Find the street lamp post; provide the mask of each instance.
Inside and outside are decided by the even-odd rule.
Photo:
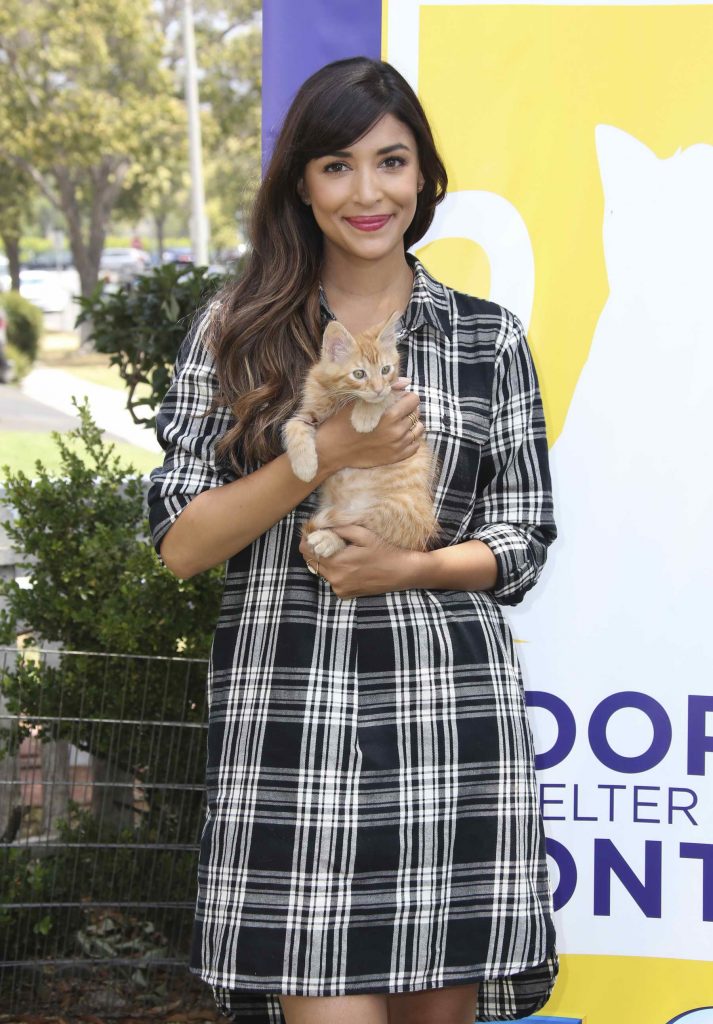
[[[184,0],[184,47],[186,72],[185,93],[188,117],[189,147],[191,183],[191,240],[195,265],[208,265],[208,236],[205,203],[201,146],[201,133],[192,0]]]

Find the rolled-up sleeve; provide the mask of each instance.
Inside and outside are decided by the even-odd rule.
[[[548,548],[557,535],[554,517],[546,429],[537,376],[522,324],[510,313],[505,311],[503,340],[496,356],[494,375],[489,438],[483,447],[473,515],[467,539],[478,539],[490,547],[497,561],[497,581],[491,592],[498,604],[517,605],[537,581],[545,563]]]
[[[171,384],[158,411],[156,426],[157,438],[165,454],[163,464],[150,472],[150,485],[147,496],[149,526],[154,546],[160,558],[160,545],[168,529],[194,497],[206,490],[236,479],[234,472],[216,457],[215,446],[218,440],[234,422],[231,410],[223,405],[210,412],[217,389],[217,379],[213,357],[204,339],[211,311],[210,307],[198,315],[180,347]]]

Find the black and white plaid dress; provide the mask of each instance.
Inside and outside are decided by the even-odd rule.
[[[515,647],[500,606],[518,603],[537,580],[555,535],[545,427],[537,379],[521,323],[498,304],[457,293],[434,280],[411,255],[415,278],[401,338],[402,369],[421,398],[421,418],[442,465],[435,501],[445,546],[477,537],[492,548],[498,564],[498,582],[491,592],[415,589],[341,601],[326,582],[310,574],[298,549],[300,528],[316,505],[315,493],[227,563],[224,595],[209,668],[208,813],[201,839],[199,884],[191,968],[212,986],[219,1006],[233,1019],[261,1024],[284,1021],[276,993],[313,996],[408,992],[480,981],[478,1021],[518,1020],[544,1005],[558,971],[552,912],[533,762],[533,750]],[[205,417],[216,383],[212,358],[202,342],[205,314],[189,332],[176,361],[175,376],[158,415],[158,435],[166,454],[164,464],[151,473],[150,522],[155,546],[194,495],[235,478],[215,457],[214,443],[232,419],[227,408]]]

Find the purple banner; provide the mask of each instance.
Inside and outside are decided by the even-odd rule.
[[[263,0],[263,78],[262,161],[264,170],[275,137],[291,100],[302,82],[317,69],[334,60],[360,55],[381,58],[381,0]]]

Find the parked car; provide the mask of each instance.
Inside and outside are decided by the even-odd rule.
[[[34,255],[23,263],[23,267],[28,270],[66,270],[74,267],[74,262],[72,254],[70,250],[64,249],[62,250],[49,250]]]
[[[20,274],[20,295],[46,313],[63,313],[67,308],[71,299],[73,289],[66,279],[69,272],[46,269],[21,269]]]
[[[194,261],[192,249],[189,247],[172,247],[164,250],[162,254],[162,259],[163,263],[193,264]]]
[[[11,290],[11,276],[9,272],[9,262],[6,256],[0,253],[0,291],[7,291]]]
[[[150,255],[142,249],[131,247],[116,247],[104,249],[101,257],[99,270],[100,278],[109,284],[116,285],[127,283],[147,271],[150,267]]]

